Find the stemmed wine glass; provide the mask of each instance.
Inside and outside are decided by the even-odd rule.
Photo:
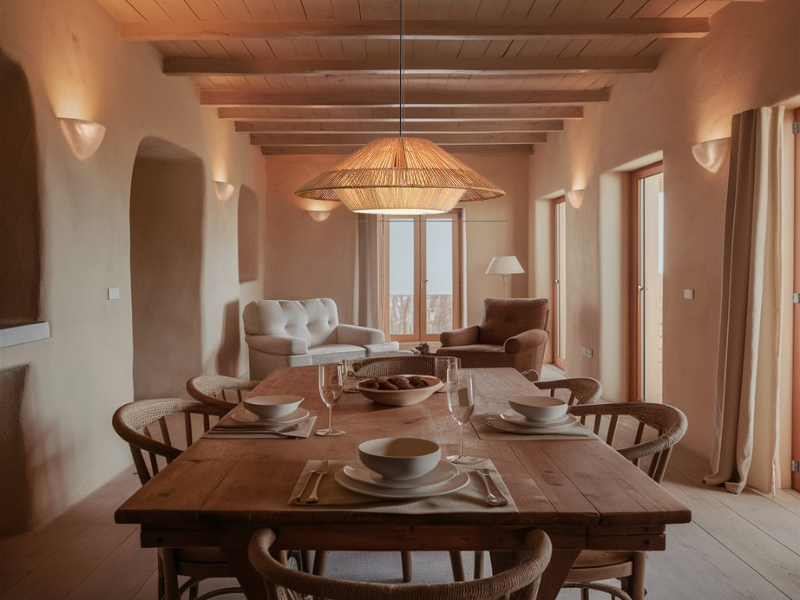
[[[343,391],[343,378],[342,365],[339,363],[328,363],[326,364],[320,364],[318,373],[319,379],[319,388],[320,396],[323,402],[328,408],[328,427],[325,429],[320,429],[316,431],[316,435],[325,436],[336,436],[344,434],[345,432],[332,429],[332,409],[342,395]]]
[[[459,369],[454,364],[447,368],[447,380],[446,384],[448,409],[451,415],[459,423],[459,454],[446,457],[448,461],[457,464],[475,464],[486,459],[465,456],[463,448],[463,425],[469,421],[474,409],[474,377],[473,372]]]

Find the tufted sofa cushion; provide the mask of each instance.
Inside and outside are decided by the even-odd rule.
[[[278,300],[259,300],[251,302],[245,307],[243,317],[246,335],[271,335],[304,339],[309,347],[337,343],[336,330],[338,323],[338,312],[335,302],[327,297],[296,301]]]

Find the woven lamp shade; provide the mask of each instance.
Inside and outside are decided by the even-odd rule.
[[[504,192],[428,140],[404,137],[379,139],[370,142],[330,170],[320,175],[294,192],[298,197],[331,201],[342,201],[352,212],[388,214],[427,214],[448,212],[460,201],[483,200],[502,196]]]

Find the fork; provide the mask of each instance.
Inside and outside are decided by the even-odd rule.
[[[491,488],[492,481],[490,471],[486,468],[478,470],[478,473],[483,481],[487,491],[486,502],[492,506],[499,506],[507,504],[509,502],[498,490],[496,495]]]
[[[317,474],[317,478],[315,483],[310,494],[304,503],[308,504],[314,504],[318,502],[318,489],[321,481],[323,477],[328,471],[328,461],[326,459],[319,467],[312,472],[312,474]]]

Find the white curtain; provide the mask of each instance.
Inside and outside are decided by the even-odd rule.
[[[790,255],[783,256],[782,251],[792,234],[792,208],[788,191],[782,189],[783,129],[783,107],[747,111],[733,117],[730,169],[726,210],[721,312],[711,467],[715,471],[703,480],[710,485],[724,484],[729,492],[740,493],[747,485],[775,494],[778,451],[778,419],[780,399],[791,379],[781,376],[780,364],[784,353],[791,351],[790,311],[786,309],[786,300],[791,294],[791,282],[785,276]]]
[[[382,282],[383,242],[382,231],[383,221],[376,215],[368,215],[358,214],[357,245],[355,275],[355,307],[354,314],[358,325],[382,329]]]

